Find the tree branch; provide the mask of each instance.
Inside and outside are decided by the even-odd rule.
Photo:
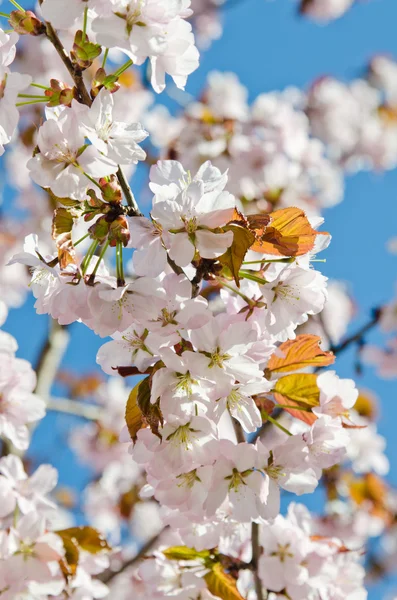
[[[74,65],[64,47],[55,30],[49,22],[45,22],[46,32],[47,37],[54,47],[71,76],[74,82],[80,102],[90,107],[93,101],[89,93],[86,88],[83,77],[82,71],[78,65]],[[127,203],[130,208],[130,216],[139,216],[142,214],[140,211],[132,191],[124,174],[120,166],[118,166],[117,177],[126,199]]]
[[[101,407],[94,404],[87,404],[80,401],[73,400],[66,398],[51,397],[48,402],[47,407],[48,411],[58,412],[75,416],[81,417],[87,420],[96,421],[99,419],[102,413]]]
[[[253,521],[251,531],[252,555],[252,566],[254,579],[255,589],[257,597],[257,600],[264,600],[262,583],[258,573],[258,564],[261,553],[261,547],[259,541],[259,524],[254,522]]]
[[[57,321],[51,319],[50,330],[46,341],[42,349],[35,367],[37,378],[37,382],[35,392],[47,403],[50,397],[51,389],[56,377],[60,365],[67,348],[70,338],[69,333],[65,326],[59,325]]]
[[[373,311],[373,315],[371,320],[367,324],[362,327],[354,334],[350,336],[343,341],[339,344],[335,346],[331,346],[330,350],[335,354],[339,354],[348,348],[351,344],[355,343],[359,343],[362,341],[365,334],[378,324],[382,314],[382,310],[379,308],[375,308]]]
[[[132,567],[145,557],[145,556],[158,542],[165,531],[167,531],[169,526],[167,525],[158,533],[151,538],[146,542],[135,556],[128,560],[121,566],[119,570],[115,571],[109,570],[103,574],[100,578],[103,583],[109,584],[113,579],[121,574],[131,567]]]

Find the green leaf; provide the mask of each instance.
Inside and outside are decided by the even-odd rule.
[[[224,600],[244,600],[243,598],[237,589],[236,584],[236,580],[230,575],[226,573],[220,563],[215,563],[212,569],[204,578],[206,582],[208,590],[214,595]]]
[[[240,281],[239,272],[246,253],[255,240],[255,235],[250,230],[243,226],[238,224],[230,224],[223,228],[223,231],[233,231],[233,242],[226,252],[217,259],[222,265],[228,269],[233,277],[235,282],[238,287]]]
[[[170,560],[192,560],[201,559],[206,560],[210,555],[210,550],[198,551],[193,548],[191,548],[184,546],[175,546],[162,551],[166,558]]]

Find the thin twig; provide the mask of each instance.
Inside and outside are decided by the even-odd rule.
[[[238,421],[233,417],[232,416],[232,421],[236,437],[238,443],[246,442],[246,440],[244,432],[242,427],[239,421]]]
[[[93,404],[87,404],[80,401],[72,400],[67,398],[51,397],[48,402],[47,406],[47,410],[77,416],[92,421],[96,421],[100,418],[102,411],[100,406]]]
[[[104,573],[100,578],[105,584],[109,584],[114,578],[118,576],[125,571],[136,564],[146,556],[158,542],[163,534],[167,530],[169,526],[165,526],[162,530],[151,538],[146,542],[135,556],[128,560],[116,571],[112,571],[110,570]]]
[[[64,47],[55,30],[49,22],[45,22],[46,30],[46,36],[53,45],[72,78],[74,82],[75,86],[80,102],[90,107],[93,101],[89,93],[86,88],[83,77],[82,71],[78,65],[74,65]],[[139,216],[142,214],[139,209],[132,191],[124,174],[120,166],[118,166],[117,177],[126,199],[127,203],[130,208],[130,216]]]
[[[262,585],[262,583],[258,573],[258,566],[259,560],[261,553],[261,547],[259,541],[259,527],[258,523],[253,522],[251,530],[252,556],[252,568],[254,579],[255,589],[257,597],[257,600],[264,600]]]
[[[65,326],[59,325],[57,321],[51,319],[50,330],[47,339],[42,349],[35,367],[37,378],[37,382],[35,391],[46,403],[50,395],[52,386],[54,382],[63,357],[68,345],[70,338],[69,332]]]
[[[356,333],[350,336],[343,341],[339,344],[335,346],[331,346],[330,350],[335,354],[339,354],[345,350],[354,343],[360,343],[363,339],[364,335],[370,331],[373,327],[377,325],[379,321],[382,314],[382,310],[376,307],[373,311],[373,315],[371,320],[357,331]]]

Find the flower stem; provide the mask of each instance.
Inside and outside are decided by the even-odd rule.
[[[133,65],[133,61],[130,59],[116,71],[113,75],[116,77],[118,77],[132,65]]]
[[[268,281],[247,271],[243,270],[239,270],[239,277],[247,279],[256,282],[262,285],[268,283]]]
[[[51,89],[47,86],[45,86],[40,84],[34,83],[29,84],[33,87],[36,87],[40,89],[46,90]]]
[[[109,246],[109,240],[107,240],[105,244],[103,246],[100,253],[96,264],[94,268],[94,269],[90,275],[89,281],[90,285],[91,283],[93,284],[95,280],[95,276],[97,272],[101,262],[103,259]]]
[[[82,242],[88,237],[89,237],[89,235],[91,234],[87,233],[74,243],[74,246],[76,246],[80,244]]]
[[[10,14],[5,13],[1,12],[0,13],[0,17],[3,17],[8,19],[9,17],[10,19]]]
[[[82,41],[84,42],[86,39],[87,24],[88,18],[88,5],[86,5],[84,12],[83,30]]]
[[[120,288],[121,287],[125,285],[124,273],[123,264],[123,259],[122,242],[118,241],[116,245],[116,264],[117,280],[117,284]]]
[[[86,255],[81,264],[81,271],[84,276],[86,272],[89,265],[98,245],[98,241],[94,239],[88,250]]]
[[[280,259],[264,259],[252,261],[245,261],[244,260],[243,265],[257,264],[266,263],[289,263],[294,262],[295,258],[282,258]]]
[[[47,102],[50,100],[46,97],[44,98],[18,103],[17,102],[16,107],[22,107],[20,106],[30,105],[42,102]]]
[[[18,98],[22,98],[41,99],[48,101],[47,97],[45,96],[26,94],[18,94]]]
[[[21,5],[16,2],[16,0],[9,0],[18,10],[23,12],[24,14],[26,11]]]
[[[234,293],[238,295],[249,305],[251,304],[251,300],[239,290],[225,282],[222,278],[218,277],[217,278],[217,279],[223,287],[227,288],[228,289]]]
[[[102,62],[102,68],[106,68],[105,67],[109,52],[109,48],[106,48],[104,54]]]
[[[285,433],[290,436],[292,436],[292,433],[287,429],[282,426],[277,420],[270,416],[267,412],[262,409],[261,411],[263,415],[268,421],[276,426]]]
[[[78,167],[81,171],[87,178],[90,181],[102,191],[102,189],[100,185],[94,178],[89,175],[78,165]]]

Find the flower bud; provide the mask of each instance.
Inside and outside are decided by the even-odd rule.
[[[109,203],[112,202],[117,203],[121,203],[122,199],[122,192],[116,176],[114,174],[108,178],[102,178],[98,181],[102,189],[102,197],[104,201]]]
[[[73,48],[71,52],[71,58],[77,65],[83,69],[89,68],[94,60],[96,58],[100,55],[102,51],[102,47],[98,44],[90,42],[88,36],[80,30],[76,32],[74,41]]]
[[[10,13],[9,23],[16,32],[21,35],[31,35],[36,36],[41,35],[45,33],[45,26],[37,17],[32,11],[15,10]]]
[[[72,101],[75,96],[73,87],[72,89],[66,84],[60,81],[55,79],[51,79],[50,84],[50,89],[46,90],[45,94],[49,99],[48,105],[52,107],[62,105],[67,106],[71,106]]]

